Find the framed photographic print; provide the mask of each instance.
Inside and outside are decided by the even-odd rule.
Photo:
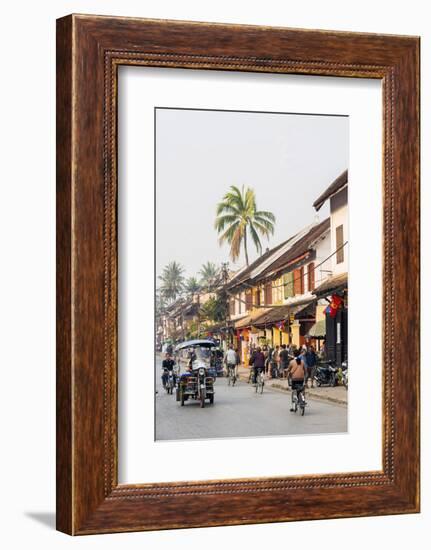
[[[78,15],[71,15],[57,21],[57,528],[70,535],[419,512],[419,39],[415,37]]]

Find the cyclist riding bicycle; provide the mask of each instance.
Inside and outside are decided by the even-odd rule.
[[[294,391],[299,402],[300,398],[300,394],[303,392],[304,386],[305,370],[305,366],[300,354],[300,350],[294,350],[294,358],[290,362],[287,371],[287,376],[291,376],[292,402],[293,404]],[[290,410],[291,412],[295,412],[293,406]]]
[[[250,359],[250,364],[253,369],[253,384],[257,384],[257,377],[258,373],[264,371],[265,365],[265,356],[260,347],[257,347],[253,353]]]
[[[233,371],[233,375],[236,375],[237,359],[237,354],[234,349],[232,345],[229,345],[229,347],[226,353],[225,358],[225,362],[227,369],[227,375],[230,376],[231,372],[232,369]]]

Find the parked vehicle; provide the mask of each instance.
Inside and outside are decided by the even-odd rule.
[[[341,366],[341,382],[347,391],[348,387],[348,364],[347,360],[343,362]]]
[[[187,372],[183,373],[179,378],[177,390],[177,399],[183,407],[186,401],[191,400],[197,400],[203,409],[207,399],[211,405],[214,403],[214,390],[215,376],[210,374],[211,370],[210,353],[208,353],[215,344],[209,340],[192,340],[181,343],[175,349],[176,352],[186,349],[190,350],[190,358]]]
[[[323,386],[332,386],[332,387],[337,385],[337,370],[334,365],[334,361],[322,361],[317,364],[316,371],[314,377],[315,382],[318,387]]]

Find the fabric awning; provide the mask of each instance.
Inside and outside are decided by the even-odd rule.
[[[308,337],[317,339],[326,337],[326,321],[324,320],[320,320],[313,325],[309,331],[308,333]]]

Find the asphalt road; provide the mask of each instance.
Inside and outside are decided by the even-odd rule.
[[[161,381],[161,362],[159,357],[156,362],[156,440],[165,440],[264,436],[347,432],[347,407],[308,399],[304,417],[290,412],[290,392],[272,390],[265,386],[263,394],[256,394],[254,387],[243,381],[238,381],[234,387],[228,387],[226,378],[218,378],[215,387],[215,397],[213,406],[206,401],[205,408],[201,409],[198,402],[193,400],[188,400],[182,408],[175,398],[175,393],[169,396],[163,388]]]

